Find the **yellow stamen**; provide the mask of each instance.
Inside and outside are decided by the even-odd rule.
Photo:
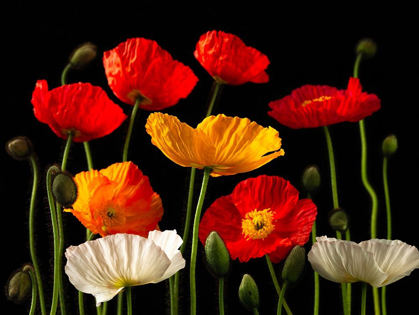
[[[262,211],[255,210],[247,213],[244,219],[242,219],[242,232],[247,240],[254,239],[264,239],[273,231],[275,227],[272,223],[275,212],[271,212],[269,208]]]
[[[315,102],[319,102],[331,99],[333,97],[327,96],[319,96],[321,97],[310,100],[306,100],[300,105],[304,107],[305,106],[311,103]]]

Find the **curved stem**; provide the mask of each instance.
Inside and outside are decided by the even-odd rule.
[[[46,310],[42,279],[35,247],[34,225],[35,207],[36,199],[37,195],[38,183],[39,172],[37,162],[35,156],[31,154],[30,159],[33,171],[33,182],[31,196],[29,214],[29,237],[30,251],[32,263],[34,267],[35,271],[37,285],[37,289],[39,292],[39,297],[41,310],[42,314],[46,314]]]
[[[268,266],[270,273],[272,279],[276,290],[279,297],[281,294],[281,289],[278,282],[273,266],[271,261],[268,255],[266,254],[265,256]],[[285,309],[288,315],[292,315],[292,313],[288,306],[287,302],[284,299],[283,304],[283,306]]]
[[[362,283],[362,290],[361,307],[361,315],[366,315],[366,303],[367,283]]]
[[[125,292],[126,290],[127,306],[127,315],[132,315],[132,293],[131,286],[127,287],[126,286]]]
[[[332,141],[329,130],[327,126],[324,126],[323,129],[325,134],[327,145],[328,150],[330,167],[331,185],[332,189],[333,205],[334,209],[335,209],[339,208],[338,193],[337,187],[336,172],[334,154]]]
[[[128,159],[128,152],[130,140],[132,133],[133,126],[135,121],[135,118],[139,107],[140,101],[141,103],[141,98],[137,98],[134,105],[133,111],[132,111],[129,123],[128,129],[124,146],[123,155],[123,160],[121,161],[126,162]]]
[[[218,277],[219,298],[219,313],[220,315],[224,315],[224,277]]]
[[[222,85],[222,84],[215,81],[214,80],[213,87],[213,92],[211,98],[206,115],[206,117],[210,116],[212,112],[215,102],[216,99],[219,92],[220,88]]]
[[[63,85],[67,84],[67,77],[68,73],[71,68],[71,63],[68,63],[64,69],[61,76],[61,84]]]
[[[354,78],[358,78],[359,74],[359,69],[360,63],[362,59],[363,54],[361,53],[360,52],[357,56],[354,66],[354,70],[353,75]]]
[[[190,310],[191,314],[196,315],[196,281],[195,277],[197,254],[198,244],[198,240],[199,224],[201,217],[201,213],[208,183],[211,171],[211,168],[205,166],[204,173],[200,194],[195,214],[193,229],[192,245],[190,267]]]
[[[58,272],[59,267],[58,263],[59,259],[58,254],[59,256],[59,232],[57,218],[57,214],[51,187],[51,178],[53,172],[60,172],[59,167],[53,166],[48,169],[46,179],[47,195],[50,209],[51,217],[51,221],[53,233],[54,251],[54,273],[53,292],[50,313],[52,315],[56,313],[58,301],[59,285],[59,270]]]
[[[387,218],[387,239],[391,239],[392,235],[392,219],[391,212],[390,199],[388,183],[388,178],[387,174],[388,166],[388,158],[384,156],[383,163],[383,181],[385,197],[386,208]]]
[[[29,313],[29,315],[35,315],[37,301],[37,297],[38,289],[36,276],[33,270],[31,270],[30,268],[29,273],[31,279],[32,287],[32,292],[31,305]]]

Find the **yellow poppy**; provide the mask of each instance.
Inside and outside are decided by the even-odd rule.
[[[172,161],[182,166],[199,168],[210,167],[212,176],[231,175],[252,171],[264,165],[279,156],[284,155],[278,131],[270,127],[265,128],[246,118],[229,117],[222,114],[205,118],[195,129],[184,123],[180,122],[178,118],[167,114],[158,112],[150,114],[147,120],[146,129],[152,138],[152,143],[156,146]]]

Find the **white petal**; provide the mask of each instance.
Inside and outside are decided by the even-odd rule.
[[[419,268],[419,252],[417,248],[398,240],[371,239],[372,240],[361,242],[359,245],[367,251],[372,252],[374,258],[378,265],[388,276],[380,286],[387,285],[392,283],[408,275],[415,269]]]
[[[163,276],[156,280],[152,282],[154,283],[159,282],[168,278],[175,274],[179,270],[184,268],[186,263],[181,253],[178,249],[183,243],[182,239],[178,234],[177,236],[176,230],[172,231],[167,230],[163,232],[155,230],[156,231],[150,231],[148,238],[152,240],[155,244],[161,247],[165,252],[171,262],[170,266],[163,275]]]
[[[328,280],[340,283],[350,283],[359,281],[363,281],[375,286],[379,285],[387,276],[378,266],[375,262],[372,254],[365,251],[356,243],[348,241],[337,240],[333,238],[329,239],[324,237],[319,237],[309,253],[308,258],[314,270],[320,275]]]
[[[111,299],[121,290],[126,286],[130,286],[141,285],[153,282],[162,277],[170,265],[170,261],[164,251],[151,240],[136,235],[128,234],[115,234],[92,241],[86,242],[78,246],[71,246],[66,251],[67,263],[65,267],[65,271],[68,276],[71,283],[80,291],[86,293],[93,294],[96,298],[98,304]]]

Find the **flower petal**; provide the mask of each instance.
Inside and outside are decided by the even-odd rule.
[[[378,265],[388,276],[380,286],[390,284],[408,275],[415,269],[419,268],[419,250],[414,246],[409,245],[401,241],[397,240],[374,239],[362,242],[359,245],[365,250],[372,253]]]
[[[388,277],[379,267],[375,261],[372,253],[366,251],[356,243],[348,241],[338,240],[334,238],[318,237],[308,255],[308,259],[311,264],[313,269],[323,277],[331,281],[341,283],[351,283],[361,281],[368,283],[376,288]]]
[[[116,234],[92,241],[86,242],[78,246],[72,246],[66,250],[67,263],[65,267],[65,271],[68,276],[71,283],[80,291],[95,295],[98,306],[102,302],[108,301],[114,297],[121,289],[127,286],[131,286],[142,285],[153,282],[162,277],[169,266],[170,262],[164,251],[151,240],[132,234]]]
[[[183,243],[182,239],[175,231],[169,231],[167,230],[163,232],[155,230],[149,232],[149,238],[166,253],[167,257],[171,260],[171,264],[163,275],[163,276],[152,282],[154,283],[159,282],[168,278],[175,274],[176,272],[185,267],[186,262],[181,253],[178,249]]]

